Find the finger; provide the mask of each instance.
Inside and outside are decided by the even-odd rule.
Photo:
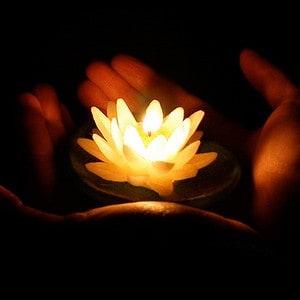
[[[54,143],[57,143],[63,139],[66,135],[66,128],[65,128],[61,111],[61,107],[54,89],[51,85],[47,84],[39,84],[34,89],[33,93],[40,102],[43,115],[46,121],[47,126],[50,135]]]
[[[11,191],[4,187],[5,186],[0,185],[0,201],[1,213],[3,213],[3,205],[10,209],[14,209],[16,213],[21,213],[22,217],[25,217],[31,220],[31,221],[34,220],[38,222],[43,222],[41,223],[45,224],[45,222],[50,222],[53,224],[55,224],[64,220],[64,216],[52,213],[48,213],[28,206],[24,204],[18,196]],[[1,217],[3,217],[2,214]]]
[[[62,119],[64,127],[67,133],[70,132],[72,132],[74,128],[74,123],[72,118],[67,108],[66,108],[64,104],[60,103],[60,107]]]
[[[284,101],[288,100],[292,100],[299,97],[300,93],[298,89],[284,73],[279,69],[273,65],[256,52],[250,49],[244,49],[240,55],[240,62],[241,68],[245,76],[256,89],[264,96],[271,106],[272,108],[276,108],[278,106]]]
[[[111,62],[113,68],[133,87],[149,99],[156,99],[160,101],[165,112],[168,112],[177,107],[182,106],[187,114],[190,114],[198,109],[200,105],[207,105],[199,99],[191,95],[185,91],[178,85],[157,73],[156,71],[142,62],[128,55],[116,55]]]
[[[237,124],[229,120],[207,103],[201,99],[187,92],[183,88],[157,73],[150,67],[138,60],[128,55],[117,55],[112,61],[112,66],[131,86],[140,91],[149,99],[159,99],[165,112],[180,106],[184,108],[186,116],[188,116],[197,110],[202,109],[205,113],[204,118],[200,125],[203,129],[205,135],[216,140],[235,152],[240,155],[242,159],[248,159],[251,151],[250,145],[250,132],[242,128]]]
[[[89,80],[83,80],[78,87],[77,94],[79,99],[83,105],[83,106],[89,110],[92,106],[96,106],[97,107],[103,111],[106,111],[108,101],[110,101],[110,100],[104,92],[97,86],[92,82]]]
[[[103,62],[97,61],[90,64],[87,68],[86,73],[91,82],[93,82],[111,101],[115,101],[119,98],[123,98],[126,102],[130,109],[134,112],[140,112],[138,111],[146,105],[150,101],[143,96],[140,92],[134,88],[125,80],[114,70],[108,65]]]
[[[19,96],[18,100],[20,105],[22,117],[22,123],[25,135],[30,152],[32,155],[43,156],[51,156],[53,153],[53,146],[51,138],[48,131],[45,119],[44,120],[41,104],[37,98],[33,94],[29,93],[23,93]]]
[[[25,162],[28,163],[28,166],[22,165],[23,170],[25,173],[25,178],[26,182],[25,187],[29,189],[31,186],[38,194],[38,188],[46,194],[52,190],[55,178],[54,157],[54,152],[53,145],[43,114],[41,105],[38,99],[33,95],[29,93],[24,93],[19,96],[18,100],[20,105],[22,122],[23,137],[27,147],[25,150],[26,158]]]

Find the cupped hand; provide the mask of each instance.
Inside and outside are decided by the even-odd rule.
[[[88,66],[86,71],[87,79],[79,86],[78,95],[83,105],[88,109],[93,105],[105,110],[108,101],[114,101],[120,97],[124,98],[131,110],[137,113],[143,110],[152,99],[157,99],[161,101],[163,109],[166,113],[178,106],[182,106],[187,116],[199,109],[205,110],[205,116],[201,124],[206,136],[213,138],[234,152],[245,164],[250,166],[253,188],[253,197],[251,205],[253,221],[253,225],[270,232],[275,231],[273,226],[279,226],[282,220],[291,221],[289,214],[296,211],[290,207],[299,194],[300,170],[300,145],[299,141],[300,123],[300,90],[284,73],[265,59],[258,53],[250,49],[244,49],[240,55],[240,66],[244,75],[255,89],[262,94],[273,110],[261,128],[254,130],[249,130],[228,119],[202,99],[190,94],[181,87],[158,73],[142,62],[128,55],[116,55],[109,64],[97,60]]]
[[[50,211],[60,207],[63,209],[67,199],[72,199],[76,204],[76,194],[68,176],[70,172],[66,159],[67,153],[67,139],[73,131],[74,127],[73,121],[67,109],[58,99],[55,89],[50,84],[38,84],[31,93],[25,92],[19,95],[18,99],[20,118],[20,138],[21,162],[20,162],[22,177],[22,198],[25,203],[37,208],[46,208]]]

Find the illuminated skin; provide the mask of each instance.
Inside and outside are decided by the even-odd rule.
[[[145,108],[152,99],[170,99],[171,102],[163,103],[163,110],[167,112],[179,106],[183,107],[187,115],[199,109],[206,111],[202,124],[204,132],[232,150],[238,157],[249,164],[251,169],[254,189],[251,209],[252,225],[271,235],[277,232],[277,225],[280,226],[280,219],[286,217],[285,221],[293,222],[299,218],[299,211],[290,205],[293,199],[299,198],[300,167],[300,145],[299,141],[300,123],[300,89],[292,83],[283,72],[271,64],[254,51],[245,48],[240,55],[240,65],[245,76],[257,91],[262,94],[273,109],[263,126],[255,131],[248,131],[232,121],[228,120],[203,100],[187,92],[179,86],[158,74],[153,69],[132,57],[121,55],[114,57],[109,65],[103,62],[93,62],[87,69],[87,79],[79,86],[78,95],[83,105],[89,110],[92,105],[105,109],[108,101],[113,101],[121,95],[131,102],[127,104],[131,110],[137,112]],[[50,204],[42,204],[40,199],[46,199],[48,203],[62,203],[68,198],[77,197],[73,187],[68,186],[68,181],[59,178],[61,165],[56,163],[55,155],[59,142],[74,129],[70,116],[58,100],[54,89],[47,85],[37,86],[33,93],[20,94],[20,105],[23,115],[24,132],[31,161],[27,170],[38,175],[33,177],[26,174],[29,181],[26,186],[29,190],[27,198],[23,200],[29,206],[23,206],[21,199],[3,187],[1,189],[1,200],[28,213],[30,205],[43,208]],[[174,211],[180,212],[181,206],[165,204],[167,212]],[[130,207],[135,211],[139,211],[142,207],[131,202]],[[164,214],[161,202],[157,214]],[[236,221],[227,219],[229,223],[239,223],[238,227],[244,225]],[[81,213],[88,218],[89,212]],[[115,206],[113,210],[117,210],[119,206]]]

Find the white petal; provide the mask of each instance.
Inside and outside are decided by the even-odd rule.
[[[123,144],[128,146],[133,149],[139,154],[142,156],[144,156],[145,151],[145,147],[143,142],[136,128],[137,127],[131,126],[133,125],[128,125],[125,129],[123,140]]]
[[[144,173],[149,164],[144,158],[131,148],[126,145],[124,145],[123,150],[124,155],[131,167],[131,168],[136,170],[139,171],[135,173]]]
[[[96,107],[92,107],[91,110],[94,121],[97,127],[102,134],[105,139],[109,142],[113,141],[111,139],[110,130],[111,132],[110,125],[110,120],[103,114],[101,110]]]
[[[93,138],[97,145],[101,151],[105,156],[108,160],[115,164],[121,163],[124,161],[123,157],[113,150],[103,138],[96,134],[93,134]]]
[[[111,123],[111,134],[116,150],[121,154],[122,154],[122,150],[123,146],[122,136],[118,126],[116,118],[112,118]]]
[[[122,133],[123,133],[126,127],[130,124],[134,126],[136,126],[137,122],[136,122],[135,118],[129,109],[127,105],[123,99],[121,98],[119,98],[116,103],[117,116],[119,127]]]
[[[89,139],[85,138],[79,138],[78,137],[77,142],[84,150],[98,159],[104,161],[108,162],[109,161],[102,153],[97,145],[94,140]]]
[[[126,181],[127,178],[127,174],[115,165],[101,162],[96,162],[94,163],[88,163],[85,165],[87,169],[91,172],[104,179],[113,181],[122,182]]]
[[[197,129],[200,123],[204,116],[204,111],[200,110],[197,111],[191,115],[190,115],[188,119],[190,119],[191,123],[190,126],[190,130],[188,138],[189,139]]]
[[[178,170],[171,170],[173,171],[169,174],[171,175],[174,181],[177,180],[182,180],[195,177],[197,175],[198,171],[198,170],[194,165],[186,164],[184,167]]]
[[[158,136],[152,140],[146,148],[144,156],[149,161],[154,161],[165,160],[165,151],[164,151],[167,140],[163,135],[160,135]]]
[[[179,169],[192,159],[192,158],[196,153],[199,147],[200,143],[200,141],[195,141],[187,146],[182,150],[175,156],[173,161],[176,163],[174,169]]]
[[[189,119],[185,119],[181,125],[177,127],[170,137],[166,145],[165,150],[167,156],[171,157],[173,156],[185,145],[186,141],[189,131],[190,120]]]
[[[171,134],[183,121],[184,115],[184,109],[181,107],[177,107],[177,108],[173,110],[170,114],[166,116],[162,126],[164,128]]]
[[[150,132],[156,132],[161,126],[163,122],[163,114],[162,109],[160,103],[156,100],[152,100],[148,106],[146,110],[146,114],[144,119],[143,122],[143,129],[145,133]]]
[[[194,155],[188,164],[191,165],[192,165],[199,169],[205,167],[214,161],[217,157],[217,152],[208,152],[206,153],[201,153]]]

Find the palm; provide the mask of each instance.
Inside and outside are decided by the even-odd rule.
[[[137,112],[144,108],[153,98],[163,101],[163,108],[167,111],[182,105],[188,115],[198,109],[203,109],[206,114],[202,123],[205,133],[231,149],[243,160],[250,163],[253,177],[255,197],[253,204],[254,221],[263,226],[269,226],[263,221],[273,219],[289,196],[286,189],[294,192],[299,181],[299,167],[300,154],[298,133],[300,128],[300,115],[299,90],[293,85],[285,75],[253,51],[245,49],[241,54],[240,59],[241,68],[248,80],[266,99],[274,110],[262,128],[255,132],[251,132],[242,128],[237,124],[227,119],[202,100],[190,94],[177,85],[158,74],[152,69],[132,57],[120,55],[113,59],[110,66],[102,62],[94,62],[87,69],[87,80],[80,85],[78,92],[80,100],[88,109],[93,105],[97,106],[105,110],[108,99],[114,101],[119,97],[125,98],[132,110]]]

